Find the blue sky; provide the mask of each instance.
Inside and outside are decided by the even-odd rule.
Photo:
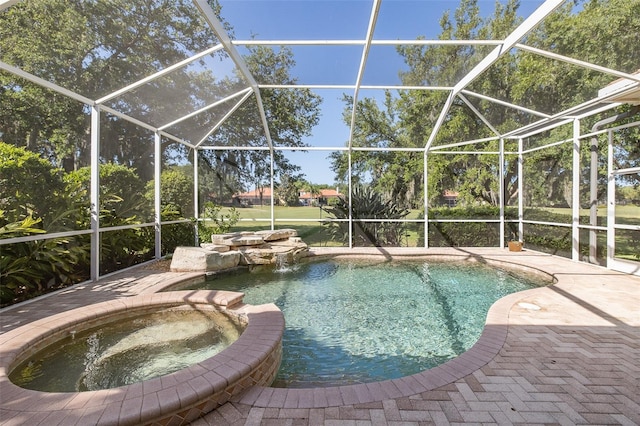
[[[260,40],[361,40],[365,38],[372,6],[372,0],[220,0],[222,7],[222,16],[232,25],[235,40],[247,40],[253,38]],[[440,31],[439,21],[444,11],[449,10],[452,16],[459,0],[382,0],[373,39],[411,40],[423,35],[426,39],[436,39]],[[291,46],[297,64],[291,72],[301,84],[355,84],[362,51],[362,46]],[[344,146],[349,137],[349,130],[342,120],[344,104],[341,100],[343,90],[314,90],[313,92],[323,97],[320,122],[313,130],[313,135],[304,141],[312,146]],[[375,85],[400,85],[398,70],[407,69],[393,46],[372,46],[362,84]],[[296,153],[289,155],[291,161],[301,166],[306,179],[314,183],[333,184],[333,178],[326,152],[315,151],[310,154]],[[519,11],[521,16],[526,17],[541,4],[544,0],[521,0]],[[482,16],[492,15],[496,0],[477,0]],[[365,96],[382,99],[382,91],[377,95],[367,90]]]

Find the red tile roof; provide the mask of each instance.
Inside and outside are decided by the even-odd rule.
[[[258,190],[255,190],[251,191],[238,194],[236,194],[232,197],[241,198],[259,198],[260,196],[260,191]],[[262,196],[263,198],[267,197],[271,197],[271,189],[270,187],[266,187],[262,189]]]
[[[323,189],[321,190],[320,191],[320,197],[328,198],[333,197],[337,197],[341,195],[339,192],[334,189]],[[316,197],[312,197],[310,192],[302,191],[299,198],[301,199],[305,199],[318,198]]]

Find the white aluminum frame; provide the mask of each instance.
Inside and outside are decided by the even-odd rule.
[[[626,126],[640,125],[635,123],[580,135],[580,120],[597,113],[603,113],[620,105],[608,100],[640,88],[640,74],[629,74],[529,46],[520,41],[551,13],[562,4],[565,0],[547,0],[503,40],[374,40],[373,36],[382,0],[373,0],[367,33],[362,40],[231,40],[206,0],[193,0],[220,43],[96,100],[91,99],[4,62],[0,61],[0,69],[85,104],[91,109],[91,229],[0,240],[0,245],[62,237],[91,234],[91,280],[100,278],[100,233],[104,231],[154,226],[156,239],[155,258],[161,256],[161,225],[189,222],[186,220],[162,222],[160,215],[160,165],[162,137],[182,144],[194,151],[194,204],[196,219],[199,211],[198,188],[198,153],[202,150],[235,150],[270,151],[271,218],[254,220],[269,222],[272,230],[279,221],[318,222],[314,219],[296,219],[274,218],[274,151],[342,151],[348,154],[348,183],[349,209],[351,213],[352,173],[352,152],[376,151],[423,152],[425,219],[396,221],[404,223],[424,223],[424,246],[429,247],[428,235],[429,223],[440,222],[487,222],[500,224],[500,247],[504,247],[506,222],[517,222],[519,239],[523,239],[524,223],[572,228],[572,260],[579,260],[579,229],[607,230],[607,267],[638,273],[639,265],[620,265],[614,254],[616,229],[640,230],[640,226],[615,225],[615,175],[640,172],[640,168],[613,170],[613,132]],[[562,112],[550,115],[508,102],[470,91],[467,87],[498,60],[513,49],[517,49],[584,68],[636,82]],[[154,166],[154,222],[129,226],[101,228],[99,218],[100,117],[102,113],[111,114],[154,132],[154,153],[156,160]],[[206,56],[222,50],[227,52],[248,84],[246,88],[158,127],[132,117],[105,105],[109,101]],[[433,154],[460,154],[450,149],[499,140],[499,152],[463,151],[467,154],[498,155],[500,188],[500,217],[494,220],[428,220],[428,155]],[[348,145],[339,147],[282,147],[274,145],[260,93],[261,89],[302,89],[340,89],[353,91],[351,124]],[[358,97],[360,90],[407,90],[447,91],[448,97],[425,146],[421,148],[374,148],[353,146],[353,133],[356,121]],[[296,84],[292,85],[257,84],[235,46],[252,45],[331,46],[349,45],[363,46],[357,75],[353,84],[331,85]],[[390,46],[407,45],[427,46],[438,45],[482,45],[495,47],[475,67],[453,86],[361,85],[371,46]],[[523,183],[525,179],[523,163],[527,154],[571,141],[573,145],[573,207],[571,224],[553,223],[524,220]],[[581,139],[607,132],[609,139],[608,170],[608,221],[606,227],[579,224],[579,160]],[[225,146],[206,145],[207,139],[253,94],[255,96],[267,144],[263,147]],[[433,145],[449,110],[456,98],[461,99],[496,136],[437,146]],[[473,97],[540,117],[538,121],[515,130],[501,134],[467,98]],[[165,130],[169,127],[221,104],[239,98],[226,114],[198,141],[188,141]],[[518,165],[518,221],[506,220],[504,216],[504,143],[511,139],[517,140]],[[573,138],[525,150],[523,140],[536,134],[573,122]],[[348,219],[334,221],[349,223],[349,248],[352,244],[353,217],[350,213]],[[0,11],[16,4],[20,0],[0,0]],[[362,222],[375,222],[375,219],[366,219]]]

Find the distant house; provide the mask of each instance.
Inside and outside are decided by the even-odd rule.
[[[459,194],[460,193],[453,191],[449,190],[445,190],[443,193],[443,203],[445,206],[452,207],[456,207]]]
[[[338,188],[334,189],[321,189],[318,194],[312,194],[307,191],[301,191],[299,195],[299,200],[301,205],[308,206],[324,205],[331,204],[331,201],[338,199],[342,194],[340,193]]]
[[[233,195],[233,204],[243,206],[254,205],[271,204],[271,187],[265,187],[260,190],[255,190],[238,194]]]
[[[271,191],[270,187],[265,187],[261,190],[254,190],[233,195],[233,204],[238,206],[265,205],[271,203]],[[337,188],[335,189],[323,189],[317,194],[312,195],[309,191],[299,191],[299,201],[301,205],[308,206],[313,206],[330,204],[332,200],[335,200],[342,195]]]

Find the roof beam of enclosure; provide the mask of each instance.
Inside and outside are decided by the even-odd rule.
[[[607,99],[615,97],[636,89],[639,85],[635,84],[632,86],[626,86],[610,93],[604,96],[600,96],[546,118],[506,133],[503,137],[512,137],[525,138],[570,122],[575,118],[580,118],[620,106],[620,102],[613,102],[606,106],[592,110],[590,108],[602,103],[607,102]],[[544,123],[548,123],[547,127]],[[561,119],[567,117],[563,120]]]
[[[100,108],[102,112],[106,112],[136,125],[154,132],[158,132],[162,136],[175,141],[176,142],[183,144],[191,148],[194,148],[194,146],[183,139],[165,131],[161,131],[156,127],[142,121],[129,116],[119,111],[107,106],[102,105]]]
[[[11,6],[20,2],[22,0],[0,0],[0,11]]]
[[[256,96],[258,107],[266,138],[269,148],[273,149],[273,144],[259,88],[255,79],[247,67],[242,57],[233,44],[229,36],[211,8],[208,4],[206,0],[193,0],[195,5],[201,12],[213,31],[219,39],[221,43],[236,65],[240,72],[249,83]]]
[[[571,58],[544,50],[518,43],[515,47],[541,56],[571,64],[618,77],[640,82],[640,74],[630,74],[597,65],[584,61]]]
[[[95,101],[63,87],[43,79],[21,69],[0,61],[0,68],[10,73],[18,76],[24,79],[51,90],[91,106],[95,105]]]
[[[439,145],[431,148],[431,152],[436,152],[440,150],[457,147],[461,147],[471,145],[498,140],[500,136],[494,136],[492,137],[482,138],[478,139],[455,143],[443,145]]]
[[[232,44],[237,46],[264,45],[274,45],[278,46],[287,45],[300,45],[323,46],[350,45],[365,45],[367,40],[232,40]],[[468,40],[459,39],[455,40],[371,40],[371,45],[414,45],[418,46],[427,45],[498,45],[502,44],[502,40]]]
[[[196,60],[208,55],[215,53],[215,52],[224,48],[223,44],[218,44],[218,45],[199,53],[153,74],[118,90],[107,95],[95,101],[97,104],[101,104],[143,85],[183,67]]]
[[[549,118],[550,115],[534,110],[504,101],[497,99],[491,97],[467,90],[462,90],[460,94],[465,94],[471,96],[504,106],[518,110],[534,115],[544,118]]]
[[[500,136],[500,134],[496,128],[485,118],[483,114],[478,111],[472,103],[461,93],[457,96],[480,118],[480,119],[494,134]]]
[[[163,125],[158,128],[159,130],[163,130],[181,122],[185,120],[195,116],[210,109],[220,105],[228,101],[244,94],[252,92],[252,88],[248,87],[244,89],[231,95],[217,101],[204,107],[192,112],[169,123]]]
[[[56,92],[90,106],[94,106],[96,103],[95,101],[70,90],[33,75],[18,68],[0,61],[0,68],[10,73],[18,76],[41,86]],[[149,124],[139,120],[106,106],[101,106],[102,111],[112,114],[132,123],[155,132],[157,128]],[[182,143],[190,147],[194,147],[182,139],[163,131],[162,135],[177,142]]]
[[[528,17],[510,34],[504,39],[503,43],[497,46],[486,56],[468,73],[455,85],[440,114],[426,144],[425,149],[429,150],[446,117],[453,102],[454,97],[470,84],[481,74],[485,71],[501,57],[506,54],[527,34],[531,31],[545,18],[566,0],[547,0]]]
[[[491,52],[455,85],[453,93],[458,94],[493,64],[502,56],[510,51],[520,40],[537,26],[545,18],[561,5],[566,0],[547,0],[527,18],[510,34],[505,38],[503,43],[499,45]]]
[[[617,102],[615,103],[609,103],[605,104],[599,108],[594,109],[584,113],[575,115],[573,118],[575,118],[581,120],[587,117],[605,112],[622,105],[622,103]]]
[[[325,85],[303,84],[285,84],[281,85],[273,84],[258,84],[261,89],[306,89],[315,90],[330,89],[353,90],[356,88],[356,84],[342,85]],[[411,90],[434,91],[451,91],[453,87],[443,86],[413,86],[391,85],[360,85],[359,88],[362,89],[387,90]]]
[[[231,110],[227,112],[205,136],[198,142],[195,145],[196,148],[203,144],[209,136],[211,136],[226,120],[229,117],[254,93],[251,91],[249,91],[233,106]]]
[[[357,111],[358,94],[360,89],[360,86],[366,66],[368,56],[379,11],[380,5],[380,0],[374,0],[373,4],[366,36],[366,41],[363,50],[360,64],[356,80],[353,98],[352,113],[349,138],[349,147],[352,147],[355,123]]]

